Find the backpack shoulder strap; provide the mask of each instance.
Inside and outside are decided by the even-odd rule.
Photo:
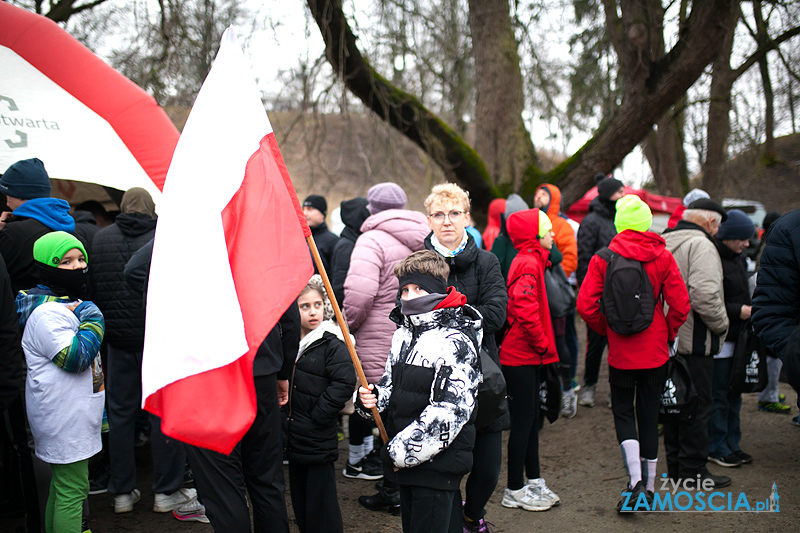
[[[610,248],[604,247],[596,252],[595,254],[608,263],[610,263],[611,259],[616,255]]]

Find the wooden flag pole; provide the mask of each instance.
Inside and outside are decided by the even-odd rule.
[[[360,361],[356,353],[355,348],[350,335],[348,327],[341,312],[326,271],[324,267],[317,247],[312,235],[307,235],[306,240],[307,242],[318,271],[322,279],[338,323],[343,333],[344,340],[347,347],[359,379],[360,384],[365,388],[369,386]],[[377,408],[370,409],[381,437],[384,443],[388,443],[388,436]]]

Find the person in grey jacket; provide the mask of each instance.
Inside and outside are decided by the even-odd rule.
[[[687,287],[691,304],[691,311],[684,325],[679,329],[676,350],[687,362],[698,397],[697,414],[689,425],[664,424],[664,443],[667,456],[668,475],[672,478],[694,478],[700,475],[701,479],[712,479],[715,488],[725,487],[731,483],[730,477],[711,475],[706,466],[709,449],[708,425],[712,410],[713,355],[719,353],[728,331],[729,323],[724,301],[722,264],[713,238],[717,233],[721,222],[727,219],[725,211],[719,204],[709,199],[701,199],[691,203],[674,229],[667,229],[663,235],[668,250],[673,254]]]

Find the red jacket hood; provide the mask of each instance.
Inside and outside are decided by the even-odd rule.
[[[487,227],[495,227],[499,228],[501,220],[500,219],[501,214],[504,214],[506,206],[506,199],[499,198],[491,201],[489,206],[488,213],[488,222]]]
[[[544,250],[541,246],[538,239],[539,225],[539,208],[534,208],[513,213],[506,221],[506,228],[509,236],[516,250],[520,252],[531,252],[535,249]]]
[[[547,208],[546,213],[551,220],[551,221],[560,215],[561,207],[561,198],[562,196],[560,190],[557,186],[550,184],[543,184],[536,188],[536,191],[545,188],[550,194],[550,202]]]
[[[453,286],[447,287],[447,295],[434,309],[450,308],[455,307],[463,307],[467,302],[466,296],[458,292]]]
[[[609,245],[611,250],[627,258],[645,262],[649,262],[654,260],[662,254],[665,248],[665,240],[659,235],[649,231],[643,232],[627,229],[615,236]]]

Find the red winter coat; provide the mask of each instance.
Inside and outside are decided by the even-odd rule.
[[[611,250],[627,258],[642,261],[653,288],[655,299],[661,292],[663,299],[657,299],[652,323],[645,331],[631,335],[621,335],[607,328],[606,317],[600,312],[600,305],[607,266],[607,262],[596,255],[591,259],[587,274],[578,294],[577,309],[580,315],[593,330],[608,337],[608,361],[610,366],[619,369],[642,369],[655,368],[664,364],[669,356],[669,345],[686,319],[690,310],[690,302],[686,287],[674,258],[666,248],[664,239],[655,233],[626,230],[614,237],[609,246]],[[669,307],[668,313],[664,316],[664,301]]]
[[[549,252],[541,247],[538,238],[539,209],[531,209],[512,214],[506,222],[507,231],[518,253],[511,264],[508,276],[509,297],[508,306],[508,321],[510,325],[500,349],[500,361],[502,365],[511,366],[540,365],[558,362],[559,358],[556,350],[554,334],[545,287],[544,270],[548,263]]]

